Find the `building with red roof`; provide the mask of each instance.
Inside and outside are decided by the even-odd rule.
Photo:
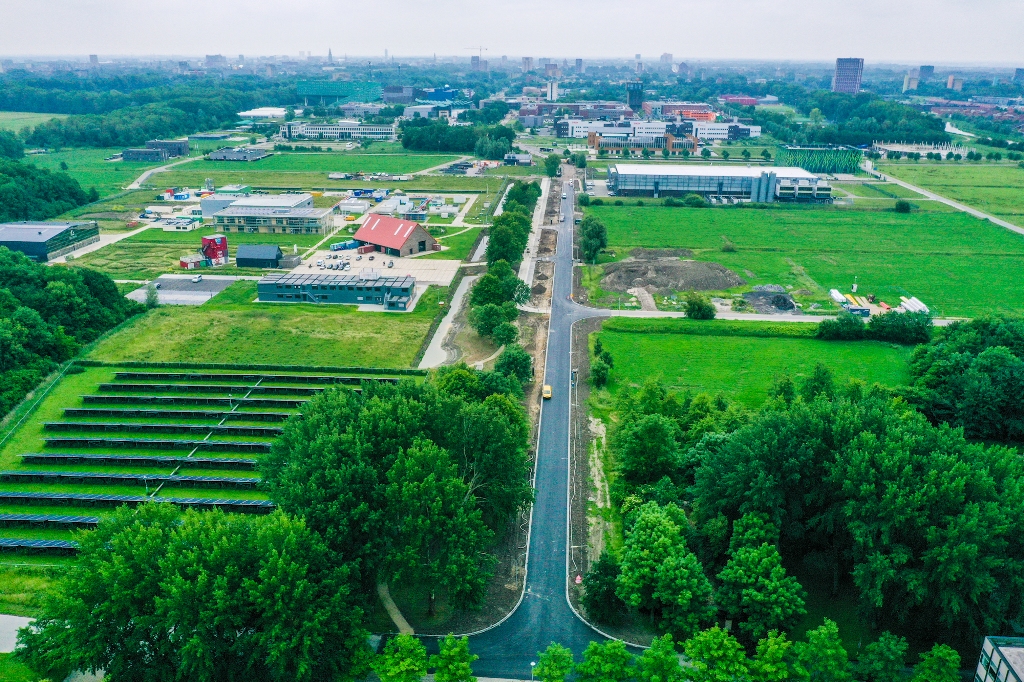
[[[382,252],[392,256],[408,256],[429,251],[439,250],[438,242],[417,222],[375,214],[369,214],[363,224],[355,234],[353,238],[361,247],[372,246],[373,250]]]

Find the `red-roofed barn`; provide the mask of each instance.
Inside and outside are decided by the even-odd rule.
[[[437,241],[421,226],[415,222],[381,215],[369,214],[365,221],[352,238],[362,246],[374,246],[375,250],[394,256],[408,256],[423,252],[437,250]]]

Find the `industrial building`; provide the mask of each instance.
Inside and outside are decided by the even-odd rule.
[[[532,166],[533,164],[532,155],[528,153],[522,154],[509,153],[505,155],[503,160],[505,165],[516,166]]]
[[[1014,637],[998,637],[990,636],[985,638],[974,677],[975,682],[1024,682],[1024,638]]]
[[[240,244],[236,252],[235,261],[237,267],[266,268],[275,268],[279,267],[283,254],[279,246],[273,245]]]
[[[706,103],[678,101],[652,101],[643,103],[642,107],[645,114],[649,117],[657,118],[678,116],[687,119],[698,121],[712,122],[716,120],[717,115],[711,105]]]
[[[608,188],[620,196],[647,196],[658,197],[697,194],[709,199],[733,202],[761,202],[789,201],[813,203],[832,203],[832,189],[830,185],[804,169],[792,167],[753,167],[705,165],[617,164],[609,168]]]
[[[660,121],[632,120],[606,121],[571,118],[565,118],[555,122],[554,127],[556,137],[563,138],[588,138],[591,132],[602,134],[627,134],[633,136],[652,136],[664,135],[668,124]]]
[[[333,124],[319,124],[300,122],[288,122],[280,126],[280,135],[286,139],[311,139],[315,140],[324,139],[340,140],[355,139],[369,139],[383,141],[393,141],[397,139],[397,126],[393,124],[385,125],[379,125],[363,124],[356,120],[338,122]]]
[[[210,152],[208,156],[209,160],[231,161],[254,161],[264,158],[268,155],[265,150],[257,148],[251,148],[239,147],[237,148],[226,147]]]
[[[166,150],[169,157],[189,156],[189,142],[187,139],[177,140],[164,140],[154,139],[146,142],[146,148],[151,149],[162,149]]]
[[[14,251],[18,251],[37,262],[44,262],[64,255],[84,246],[99,241],[99,230],[97,221],[77,221],[75,222],[17,222],[0,224],[0,245]]]
[[[352,238],[360,245],[360,251],[369,250],[379,251],[394,256],[408,256],[429,251],[437,250],[437,241],[419,224],[410,220],[373,214],[368,217]],[[363,247],[373,247],[368,250]]]
[[[314,208],[310,207],[298,208],[255,206],[241,206],[231,205],[213,215],[216,227],[226,233],[233,231],[251,233],[288,234],[328,234],[334,229],[333,208]]]
[[[219,192],[200,198],[200,206],[203,219],[213,218],[218,212],[230,206],[277,208],[313,208],[313,196],[308,193],[280,194],[275,195],[265,194],[252,194],[245,192],[230,193],[217,191]]]
[[[833,76],[832,85],[832,91],[841,93],[852,94],[857,94],[860,89],[862,79],[864,62],[863,58],[838,58],[836,61],[836,68]]]
[[[387,310],[405,311],[409,308],[415,294],[415,279],[408,276],[382,277],[374,271],[364,271],[358,276],[334,274],[271,274],[264,277],[257,283],[258,300],[262,302],[292,302],[382,305]]]
[[[159,162],[164,161],[170,158],[166,149],[156,148],[130,148],[122,150],[122,160],[133,162]]]

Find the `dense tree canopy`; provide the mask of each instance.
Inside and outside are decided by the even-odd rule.
[[[92,200],[87,192],[82,189],[78,181],[63,172],[53,172],[25,163],[0,158],[0,222],[35,220],[47,220],[85,204]]]

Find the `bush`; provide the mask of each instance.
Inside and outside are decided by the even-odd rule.
[[[517,327],[510,322],[502,322],[493,329],[492,335],[496,343],[503,346],[507,346],[512,344],[518,339],[519,331]]]
[[[684,206],[683,202],[679,201],[672,197],[667,197],[664,201],[664,205],[667,207],[671,207]]]
[[[642,207],[644,206],[644,202],[642,200],[638,200],[636,204],[638,207]]]
[[[825,340],[859,340],[864,338],[866,333],[865,327],[862,318],[845,311],[839,314],[835,320],[823,320],[817,327],[817,338]]]
[[[578,204],[581,206],[589,206],[591,202],[589,195],[585,193],[580,193],[578,196]]]
[[[599,559],[590,568],[583,581],[584,590],[581,596],[581,601],[587,616],[598,623],[616,624],[627,610],[626,604],[616,595],[616,582],[621,572],[620,566],[613,556],[604,550]]]
[[[533,378],[532,358],[522,347],[516,344],[509,344],[499,357],[495,364],[494,371],[499,372],[508,376],[517,378],[521,383],[526,384]]]
[[[595,198],[589,202],[590,205],[595,206],[600,206],[604,205],[604,200],[600,198]]]
[[[602,387],[606,385],[610,375],[610,368],[608,364],[601,359],[596,359],[591,364],[590,373],[593,384],[597,387]]]
[[[722,236],[723,243],[721,247],[721,252],[736,252],[736,246],[728,237]]]
[[[911,204],[907,201],[901,199],[896,201],[894,207],[894,211],[898,213],[906,214],[910,213],[912,208]]]
[[[621,199],[617,199],[614,201],[614,205],[617,206],[622,206],[625,204],[624,203]]]
[[[695,320],[710,320],[715,318],[716,314],[715,306],[706,297],[695,292],[691,292],[686,296],[685,309],[687,318]]]
[[[891,312],[886,314],[873,317],[867,325],[867,336],[872,339],[908,345],[928,343],[931,338],[932,319],[927,313],[901,313]]]
[[[683,202],[685,206],[693,208],[703,208],[707,206],[706,200],[698,194],[689,194],[684,197]]]

